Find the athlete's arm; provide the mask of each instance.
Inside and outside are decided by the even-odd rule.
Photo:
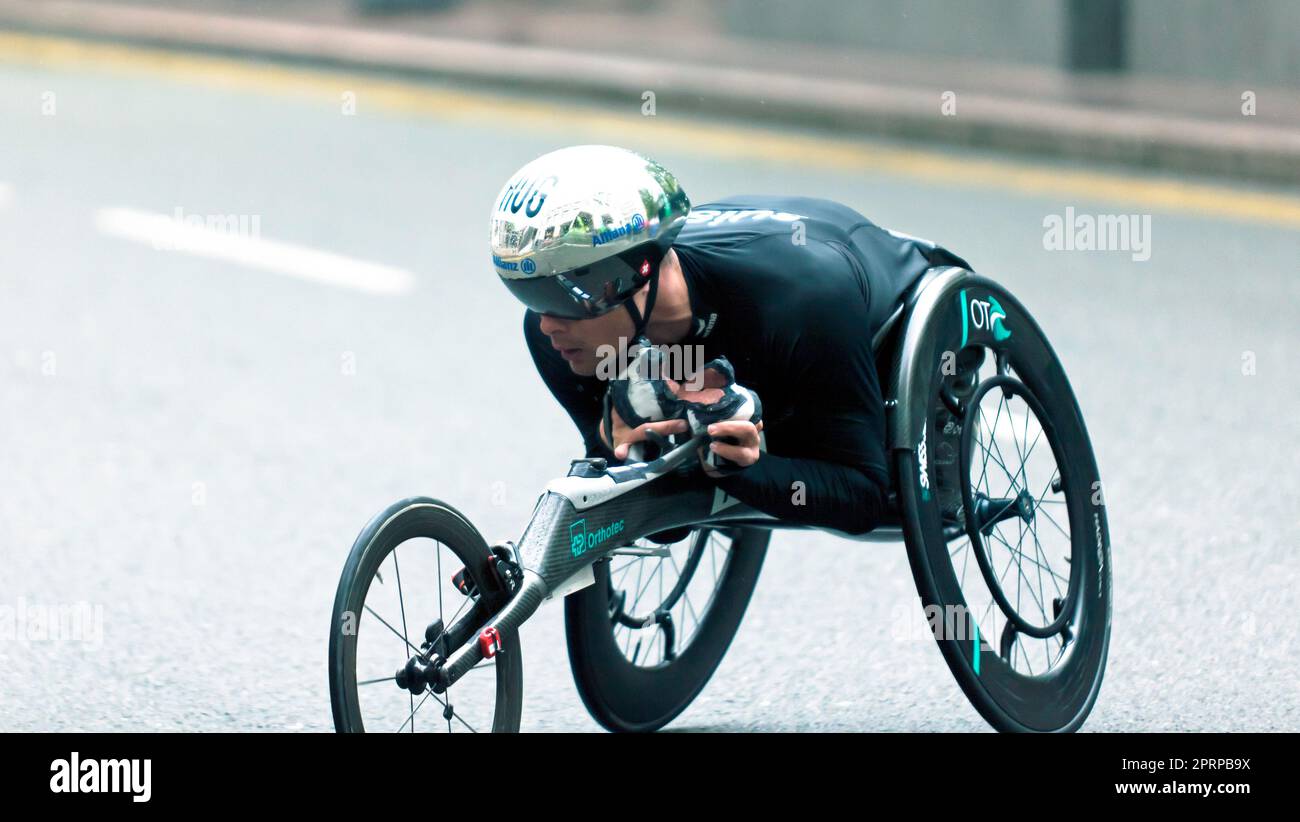
[[[838,287],[813,293],[785,310],[788,327],[780,331],[795,340],[785,361],[772,365],[788,369],[798,388],[798,404],[793,415],[768,431],[768,452],[762,454],[754,464],[716,482],[725,492],[762,511],[785,520],[838,529],[853,534],[864,533],[877,526],[886,507],[889,478],[885,455],[884,408],[870,340],[867,305],[853,288]]]
[[[717,485],[727,493],[758,510],[783,520],[839,530],[851,534],[866,533],[878,525],[886,507],[886,484],[880,477],[860,467],[820,460],[777,456],[764,453],[755,464],[733,475],[718,480]]]

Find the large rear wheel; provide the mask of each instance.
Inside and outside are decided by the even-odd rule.
[[[1094,705],[1104,673],[1111,625],[1111,562],[1105,506],[1090,440],[1070,385],[1057,358],[1033,319],[1011,295],[986,280],[970,278],[946,297],[926,322],[923,344],[913,348],[915,382],[925,395],[910,405],[920,418],[905,422],[920,434],[914,449],[896,451],[899,490],[909,557],[926,615],[948,665],[973,705],[992,726],[1002,731],[1073,731],[1081,726]]]
[[[663,727],[687,707],[712,676],[735,635],[755,587],[772,532],[749,528],[701,528],[657,536],[663,543],[644,540],[594,564],[595,584],[566,597],[565,610],[570,662],[580,696],[595,720],[610,731],[650,732]]]

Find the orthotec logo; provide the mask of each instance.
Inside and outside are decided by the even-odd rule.
[[[593,550],[611,537],[621,533],[624,529],[624,520],[619,520],[594,531],[588,532],[585,518],[572,524],[570,528],[570,543],[573,556],[578,556],[589,550]]]
[[[151,759],[81,759],[75,750],[68,759],[56,759],[51,764],[50,789],[52,793],[117,793],[132,794],[132,802],[148,802],[151,797]]]
[[[602,245],[620,237],[639,233],[645,229],[645,219],[639,214],[633,216],[630,221],[622,226],[607,229],[593,236],[592,241],[593,246]]]
[[[970,326],[976,330],[991,333],[995,341],[1001,342],[1011,337],[1011,331],[1005,327],[1006,313],[996,298],[991,295],[985,300],[974,298],[968,300],[966,290],[962,290],[960,296],[963,324],[963,347],[966,343],[969,335]]]

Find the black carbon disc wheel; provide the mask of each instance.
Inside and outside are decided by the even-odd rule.
[[[993,727],[1001,731],[1052,732],[1078,730],[1093,707],[1103,679],[1111,626],[1111,567],[1108,528],[1099,475],[1086,427],[1063,369],[1040,329],[1012,296],[986,280],[971,277],[944,299],[929,320],[913,362],[926,401],[913,403],[920,419],[908,420],[909,430],[921,432],[913,449],[896,451],[895,462],[909,558],[927,619],[949,667],[972,704]]]
[[[596,583],[565,598],[565,619],[570,662],[579,694],[594,719],[609,731],[648,732],[662,728],[689,705],[712,676],[736,633],[753,592],[772,533],[766,529],[719,529],[703,528],[691,531],[682,538],[660,548],[660,556],[617,554],[594,565]],[[636,547],[655,550],[655,544],[644,540]]]
[[[475,641],[479,628],[491,616],[492,604],[463,595],[452,582],[453,575],[463,566],[478,591],[485,591],[484,560],[490,551],[477,530],[456,510],[432,498],[411,498],[394,504],[374,518],[359,534],[346,563],[336,594],[329,643],[329,672],[331,703],[337,732],[518,732],[522,701],[522,660],[517,633],[502,635],[502,649],[495,657],[479,663],[442,694],[424,686],[415,693],[398,685],[398,672],[416,655],[431,632],[429,627],[440,619],[449,638],[451,626],[461,623],[467,641]],[[447,649],[448,656],[464,642]]]

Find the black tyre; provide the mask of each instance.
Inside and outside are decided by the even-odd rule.
[[[1033,319],[1011,295],[985,279],[968,278],[950,292],[926,320],[924,340],[905,367],[920,369],[912,383],[925,397],[910,404],[918,418],[907,421],[911,431],[923,431],[914,448],[895,452],[908,555],[926,614],[947,663],[972,704],[994,728],[1004,731],[1076,731],[1095,704],[1105,669],[1111,624],[1111,567],[1108,529],[1098,470],[1083,418],[1061,364]]]
[[[595,720],[610,731],[647,732],[660,729],[683,711],[702,690],[720,662],[737,631],[756,584],[772,533],[768,530],[747,528],[719,529],[703,528],[668,536],[667,556],[615,555],[594,565],[595,584],[566,597],[565,614],[570,663],[581,699]],[[637,546],[653,550],[657,543],[641,541]]]
[[[428,634],[437,640],[436,620],[441,620],[447,638],[459,633],[459,643],[444,649],[448,655],[466,641],[475,641],[478,631],[500,604],[462,594],[451,581],[462,566],[479,592],[492,590],[485,579],[488,548],[480,534],[457,510],[430,498],[411,498],[394,504],[374,518],[360,533],[348,558],[335,597],[329,645],[330,692],[336,730],[342,732],[381,731],[424,732],[518,732],[522,700],[522,662],[517,634],[502,635],[502,651],[479,664],[441,695],[424,686],[417,695],[397,685],[397,671],[419,654]]]

